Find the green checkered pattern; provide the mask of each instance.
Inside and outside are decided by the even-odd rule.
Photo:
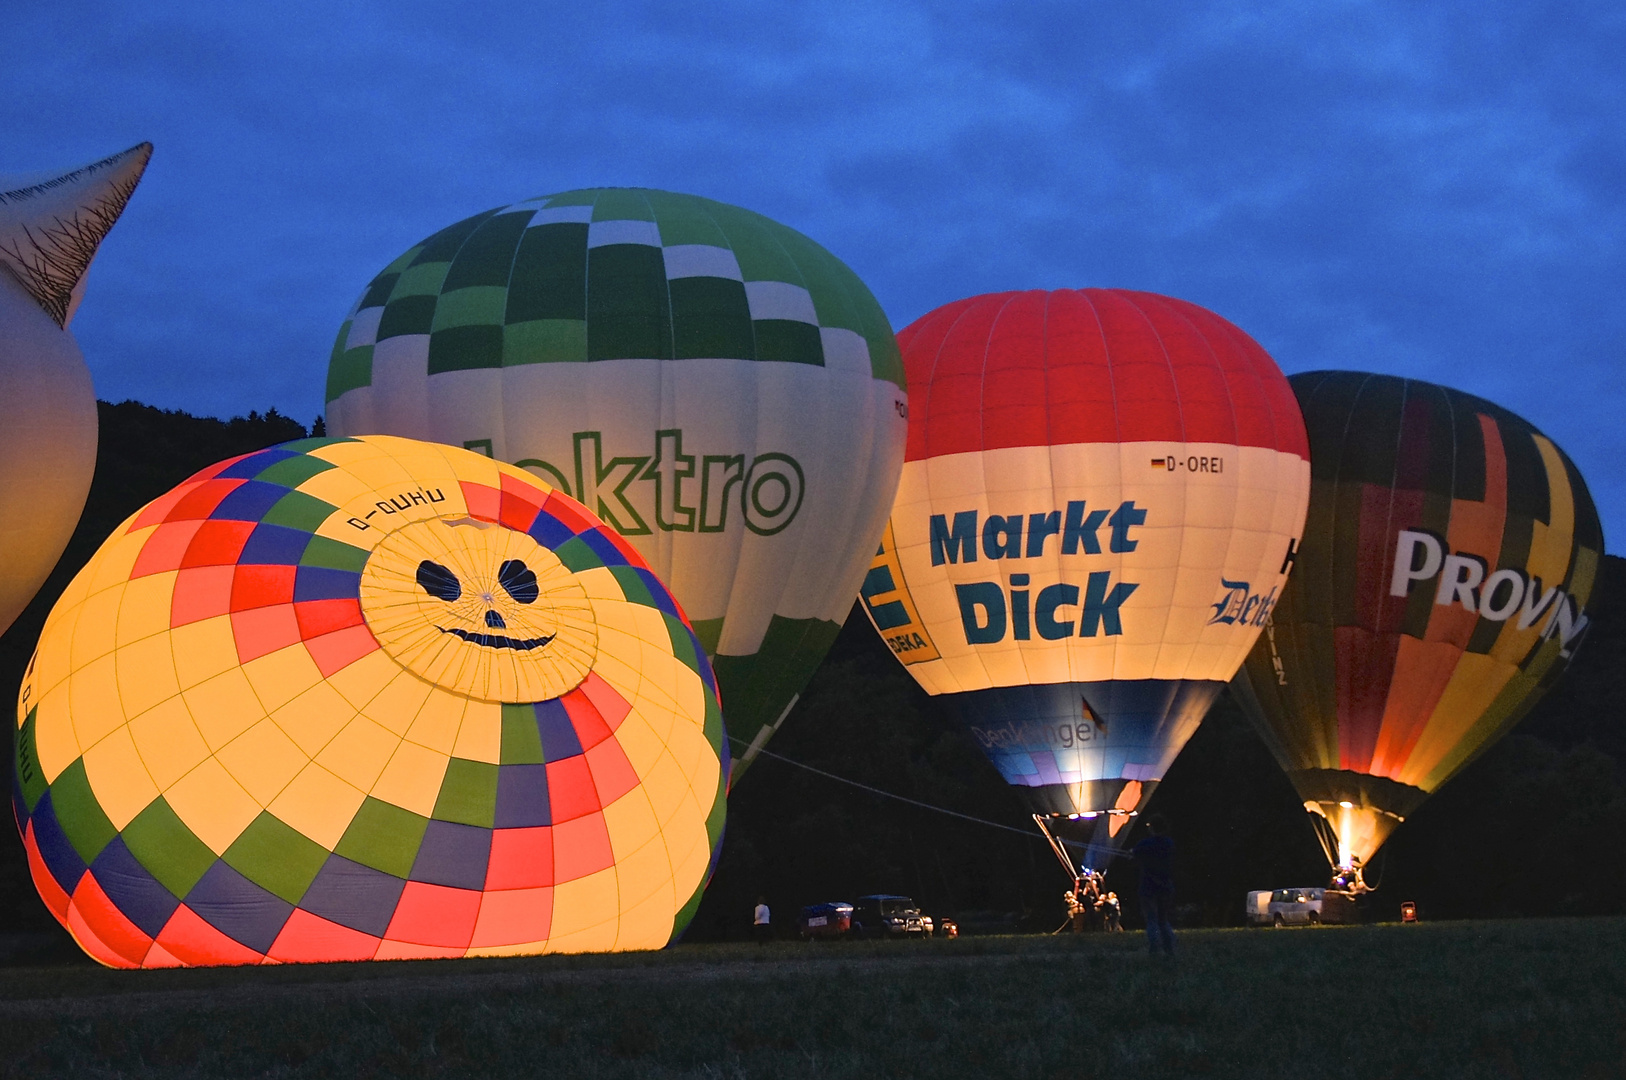
[[[607,188],[576,191],[534,199],[471,217],[431,236],[395,260],[370,283],[338,334],[330,364],[326,401],[371,383],[373,350],[381,342],[404,335],[427,336],[427,373],[545,363],[629,359],[719,358],[849,367],[863,365],[876,378],[903,386],[902,362],[887,319],[871,293],[848,267],[807,237],[758,214],[707,199],[646,189]]]

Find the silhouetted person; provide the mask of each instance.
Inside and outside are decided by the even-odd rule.
[[[1099,880],[1096,875],[1092,874],[1086,877],[1079,896],[1079,903],[1083,910],[1084,921],[1082,929],[1094,931],[1098,928],[1100,895]]]
[[[753,915],[753,932],[759,944],[764,944],[772,939],[771,915],[766,896],[758,896]]]
[[[1172,839],[1166,835],[1166,823],[1162,815],[1151,815],[1146,822],[1148,835],[1132,849],[1131,854],[1141,867],[1140,898],[1145,921],[1149,952],[1154,955],[1161,950],[1172,958],[1175,950],[1175,939],[1171,920],[1173,905],[1174,886],[1172,868],[1174,845]]]
[[[1115,892],[1107,892],[1101,903],[1101,909],[1103,917],[1103,929],[1112,932],[1121,932],[1121,907]]]
[[[1081,899],[1082,887],[1079,883],[1079,879],[1075,879],[1075,888],[1066,892],[1064,896],[1072,933],[1081,933],[1085,928],[1086,915],[1084,906]]]

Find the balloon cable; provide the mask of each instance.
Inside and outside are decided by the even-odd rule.
[[[900,795],[840,776],[767,750],[759,748],[757,752],[759,756],[771,758],[835,781],[887,798],[978,824],[1015,833],[1033,839],[1047,839],[1045,837],[1026,830],[966,814]],[[1064,844],[1076,847],[1089,847],[1071,841],[1061,840]],[[741,743],[745,741],[729,735],[730,742]]]
[[[1339,865],[1339,841],[1331,823],[1322,814],[1307,810],[1316,837],[1332,870],[1336,872]]]

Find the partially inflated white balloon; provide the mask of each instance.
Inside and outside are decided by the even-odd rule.
[[[7,418],[0,426],[0,632],[9,627],[41,586],[64,549],[80,516],[93,477],[97,445],[97,412],[90,376],[78,345],[68,327],[82,296],[86,273],[100,243],[124,209],[150,158],[152,145],[146,143],[65,174],[0,177],[0,400],[7,404]]]

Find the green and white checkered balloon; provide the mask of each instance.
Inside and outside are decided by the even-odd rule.
[[[902,365],[890,325],[875,298],[848,267],[804,235],[752,212],[707,199],[646,189],[606,188],[535,198],[468,218],[413,246],[371,281],[338,334],[327,378],[328,426],[333,434],[398,434],[470,447],[527,468],[579,499],[630,540],[673,591],[713,656],[729,731],[746,744],[735,776],[778,726],[835,636],[879,542],[901,469],[907,414]]]

